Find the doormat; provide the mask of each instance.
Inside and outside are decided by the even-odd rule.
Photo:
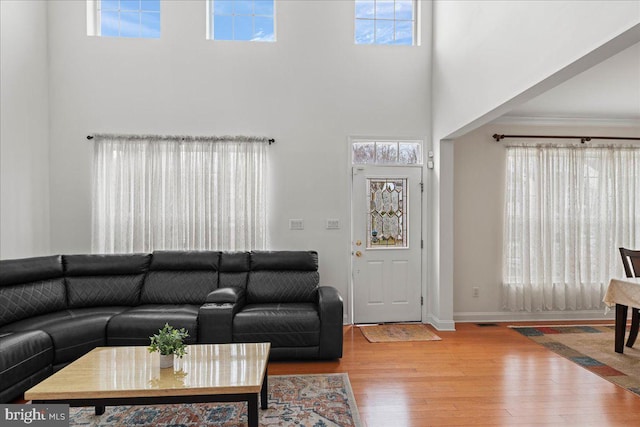
[[[563,326],[549,325],[547,326],[510,326],[516,331],[559,355],[564,357],[603,378],[636,394],[640,395],[640,345],[636,344],[634,348],[624,347],[624,354],[614,352],[615,326],[591,325],[581,325]]]
[[[442,339],[430,330],[425,324],[385,324],[381,325],[359,326],[360,331],[368,341],[373,343],[386,342],[399,342],[422,341],[437,341]]]
[[[269,393],[268,410],[258,409],[260,426],[296,427],[302,426],[345,427],[351,426],[358,427],[362,425],[347,373],[336,374],[302,375],[289,375],[269,376],[268,383]],[[195,404],[151,405],[105,407],[104,415],[96,416],[93,408],[70,408],[70,426],[133,426],[186,427],[215,426],[220,427],[247,426],[247,412],[246,403],[202,403]]]

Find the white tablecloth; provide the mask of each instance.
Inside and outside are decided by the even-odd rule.
[[[616,304],[620,304],[632,307],[640,308],[640,278],[625,278],[621,279],[611,279],[606,293],[602,301],[609,307],[613,307]]]

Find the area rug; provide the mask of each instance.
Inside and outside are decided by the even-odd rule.
[[[437,341],[442,339],[429,330],[427,326],[422,324],[385,324],[383,325],[374,325],[360,326],[359,328],[364,336],[368,341],[373,343],[386,342],[430,341]]]
[[[267,411],[259,409],[259,425],[285,427],[291,426],[324,427],[334,427],[361,426],[361,421],[347,374],[318,374],[320,375],[269,376],[269,399]],[[247,426],[247,412],[246,403],[212,403],[210,404],[181,404],[171,405],[106,407],[105,414],[96,417],[93,408],[70,408],[70,426],[151,426],[178,427],[215,426],[220,427]]]
[[[572,361],[607,380],[629,390],[634,393],[640,395],[640,345],[636,344],[634,348],[625,347],[623,354],[615,353],[614,348],[615,333],[614,326],[600,326],[590,325],[576,326],[549,326],[513,327],[513,329],[554,352]]]

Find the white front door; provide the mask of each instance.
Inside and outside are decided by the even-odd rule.
[[[353,305],[355,323],[371,323],[421,321],[421,256],[422,238],[421,227],[422,167],[384,167],[354,166],[352,170],[352,253]]]

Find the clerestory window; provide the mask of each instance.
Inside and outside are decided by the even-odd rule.
[[[417,4],[416,0],[355,0],[355,44],[408,45],[417,45]]]
[[[88,0],[87,4],[88,16],[88,35],[107,37],[148,38],[160,38],[160,0]]]
[[[274,0],[208,0],[208,38],[212,40],[231,40],[242,41],[275,42],[274,10],[275,6]]]

